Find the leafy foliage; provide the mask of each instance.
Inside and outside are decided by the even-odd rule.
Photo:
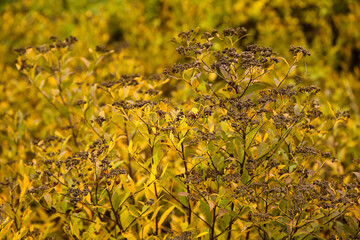
[[[325,143],[333,137],[331,129],[339,125],[345,126],[350,114],[346,111],[335,113],[331,105],[321,106],[316,96],[320,91],[319,87],[303,85],[302,79],[306,77],[299,69],[302,59],[311,55],[305,48],[292,46],[289,51],[293,56],[288,61],[269,47],[260,47],[255,44],[243,45],[248,31],[244,28],[227,28],[220,32],[214,30],[200,34],[198,29],[182,32],[172,41],[177,44],[176,51],[182,56],[176,64],[155,75],[123,74],[123,53],[98,46],[86,56],[76,54],[77,37],[69,37],[64,40],[51,36],[50,43],[32,47],[17,48],[18,57],[15,65],[29,85],[29,94],[39,101],[25,114],[21,111],[5,115],[4,120],[9,124],[7,145],[1,147],[9,150],[7,154],[20,159],[1,167],[11,172],[1,183],[1,235],[15,239],[30,237],[42,238],[59,236],[76,239],[197,239],[327,239],[331,238],[356,239],[359,234],[359,194],[360,174],[354,170],[340,175],[333,172],[342,166]],[[323,114],[324,106],[331,115]]]

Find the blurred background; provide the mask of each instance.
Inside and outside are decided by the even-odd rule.
[[[125,65],[119,70],[125,73],[138,73],[144,75],[159,73],[179,60],[174,43],[170,40],[177,36],[178,32],[200,27],[200,31],[211,31],[214,27],[220,31],[225,28],[247,27],[249,35],[244,42],[271,47],[289,60],[291,56],[288,51],[291,45],[302,46],[311,51],[311,56],[305,59],[306,65],[301,67],[307,72],[304,82],[319,86],[322,90],[318,100],[326,107],[322,110],[326,114],[328,101],[335,110],[350,110],[351,116],[347,126],[338,126],[332,130],[333,137],[327,140],[338,160],[344,162],[344,168],[351,168],[351,161],[359,156],[358,152],[360,131],[359,111],[360,101],[360,6],[359,0],[307,0],[299,1],[277,0],[220,0],[104,0],[0,0],[0,7],[0,105],[0,135],[2,142],[6,141],[7,131],[4,116],[15,116],[17,111],[26,112],[37,104],[30,96],[28,83],[21,77],[14,64],[17,56],[12,49],[24,46],[48,43],[51,36],[56,36],[62,39],[71,35],[77,37],[79,41],[74,47],[74,54],[86,57],[89,53],[89,48],[94,49],[96,45],[102,45],[121,53]],[[3,146],[2,154],[3,160],[5,155]]]

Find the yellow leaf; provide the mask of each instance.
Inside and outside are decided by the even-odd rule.
[[[151,218],[151,220],[154,220],[157,215],[159,211],[164,205],[161,205],[158,207],[157,208],[154,212]]]
[[[214,127],[216,126],[212,125],[210,128],[209,132],[214,132]]]
[[[289,68],[290,66],[290,65],[285,58],[281,57],[277,57],[277,59],[283,60],[287,65]]]
[[[156,199],[156,196],[152,190],[151,192],[151,189],[145,185],[145,192],[144,190],[145,194],[145,195],[147,199],[152,199],[150,198],[155,199]]]
[[[156,133],[156,129],[157,128],[153,127],[151,128],[153,133]]]
[[[301,60],[303,56],[303,53],[302,52],[298,52],[296,56],[296,60],[295,61],[297,62]]]
[[[169,135],[170,140],[174,143],[174,136],[171,131]]]
[[[20,198],[22,198],[25,194],[28,189],[29,185],[30,185],[30,183],[29,179],[27,175],[22,176],[24,177],[24,180],[23,181],[19,181],[20,183],[21,189]]]
[[[168,110],[168,107],[166,103],[162,102],[161,101],[158,105],[159,109],[165,112],[169,111]]]
[[[197,239],[198,238],[205,235],[210,234],[208,232],[204,232],[199,234],[195,237]]]
[[[86,205],[81,203],[78,203],[78,207],[85,210],[85,211],[89,217],[91,220],[92,218],[92,212],[90,208]],[[90,194],[87,195],[90,196]]]
[[[168,161],[163,169],[163,171],[160,178],[162,178],[166,172],[169,162]]]
[[[135,191],[136,191],[134,182],[130,176],[127,176],[127,177],[123,175],[121,175],[121,179],[123,186],[125,190],[126,191],[130,192],[135,193]]]
[[[50,194],[48,193],[44,195],[44,198],[49,207],[51,208],[52,202],[52,198]]]
[[[104,111],[101,111],[99,114],[99,116],[105,118],[105,114]]]
[[[108,152],[109,154],[114,147],[116,142],[115,141],[111,141],[107,150],[107,154]]]
[[[102,227],[102,224],[100,219],[98,218],[96,218],[95,222],[96,220],[96,224],[94,226],[95,231],[97,234]]]
[[[129,144],[128,149],[130,155],[133,155],[133,141],[131,140]]]
[[[269,71],[273,69],[274,69],[275,64],[273,64],[267,68],[267,71]]]
[[[135,236],[130,232],[131,230],[127,232],[123,232],[121,233],[123,237],[124,237],[128,239],[136,239],[136,236]]]
[[[176,147],[178,149],[182,148],[181,147],[182,142],[185,140],[185,137],[181,139],[178,143]]]
[[[74,226],[72,222],[69,223],[71,231],[76,237],[80,239],[79,232],[79,230],[77,222],[74,222]]]
[[[327,103],[328,105],[332,116],[336,119],[336,115],[330,103],[328,101]]]
[[[14,221],[12,220],[8,222],[5,226],[2,224],[0,225],[2,230],[0,232],[0,236],[5,236],[6,233],[11,226]],[[9,218],[5,219],[8,220],[8,219]]]
[[[198,113],[198,109],[196,108],[192,108],[191,110],[196,116]]]
[[[162,224],[170,213],[172,212],[175,207],[176,206],[173,206],[171,207],[164,212],[159,221],[158,225],[161,226],[162,226]]]
[[[193,78],[195,79],[191,80],[192,89],[195,90],[197,90],[195,89],[199,86],[199,82],[197,78]]]

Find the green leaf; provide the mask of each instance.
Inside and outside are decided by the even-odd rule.
[[[287,210],[288,202],[283,198],[280,199],[279,208],[280,208],[282,212],[287,213]]]
[[[208,149],[210,153],[210,154],[214,153],[215,147],[214,143],[212,141],[211,142],[210,141],[208,145]]]
[[[212,219],[212,215],[210,211],[210,207],[208,203],[202,200],[200,200],[200,208],[203,214],[205,214],[206,218],[206,220],[209,224],[210,223]]]
[[[289,173],[293,172],[294,170],[297,166],[297,164],[293,164],[289,166]]]
[[[250,180],[250,177],[247,170],[245,168],[241,177],[241,181],[244,185],[245,184]]]
[[[124,196],[124,193],[121,188],[121,187],[117,186],[113,192],[112,196],[112,200],[115,210],[117,211],[119,207],[127,198],[131,193],[132,192],[127,192]]]
[[[132,222],[134,218],[130,213],[128,209],[124,208],[124,210],[119,213],[120,217],[120,221],[123,226],[127,226]]]
[[[261,156],[267,152],[269,144],[265,143],[266,142],[261,142],[258,147],[258,156]]]
[[[251,208],[248,206],[244,206],[239,215],[239,217],[244,215],[248,213],[249,211],[250,213]]]

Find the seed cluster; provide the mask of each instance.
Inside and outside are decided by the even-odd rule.
[[[304,57],[309,56],[310,56],[310,51],[307,50],[301,46],[296,47],[292,45],[293,46],[291,46],[289,51],[295,55],[297,55],[297,53],[302,53]]]

